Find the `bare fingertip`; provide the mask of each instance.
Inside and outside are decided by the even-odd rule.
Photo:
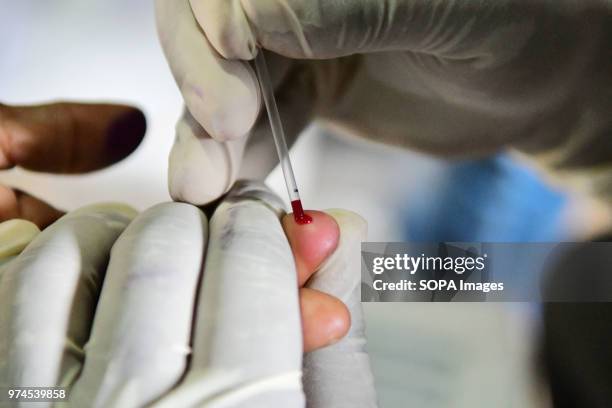
[[[304,335],[304,351],[307,352],[334,344],[344,338],[350,329],[351,323],[351,317],[347,307],[338,299],[322,292],[305,288],[300,290],[300,299],[302,314],[302,323]]]
[[[339,227],[334,218],[323,212],[317,211],[306,211],[306,214],[312,218],[312,222],[307,224],[300,224],[295,221],[293,214],[288,214],[283,218],[282,223],[293,251],[298,269],[299,279],[300,284],[303,284],[336,249],[338,245],[340,234]]]
[[[144,137],[147,127],[147,122],[144,113],[138,109],[134,108],[129,108],[110,123],[107,130],[106,147],[109,155],[109,159],[114,162],[121,160],[128,156],[137,149]]]
[[[345,304],[338,300],[337,301],[339,304],[335,314],[330,318],[329,325],[329,341],[327,345],[335,344],[346,336],[351,326],[351,316],[349,311]]]

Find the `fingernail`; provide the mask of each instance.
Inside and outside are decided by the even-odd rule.
[[[118,161],[126,157],[135,150],[140,144],[146,132],[146,119],[143,113],[137,109],[130,109],[128,112],[120,116],[112,122],[107,131],[107,149],[113,161]]]

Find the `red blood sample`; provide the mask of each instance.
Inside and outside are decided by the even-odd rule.
[[[304,212],[302,205],[301,200],[295,200],[291,202],[291,204],[294,214],[294,218],[297,224],[301,225],[308,224],[312,223],[312,217],[311,217]]]

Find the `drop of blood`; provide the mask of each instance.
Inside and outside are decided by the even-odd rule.
[[[291,205],[293,210],[294,218],[297,224],[301,225],[308,224],[312,223],[313,219],[308,215],[304,212],[302,205],[301,200],[295,200],[291,202]]]

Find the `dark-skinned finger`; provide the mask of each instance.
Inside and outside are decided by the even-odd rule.
[[[123,105],[97,104],[55,103],[46,105],[13,107],[0,104],[0,170],[18,166],[36,171],[69,174],[89,172],[106,167],[125,158],[137,148],[143,139],[146,129],[146,119],[141,111],[133,107]]]
[[[63,215],[64,213],[58,210],[46,203],[24,192],[0,185],[0,222],[7,221],[13,219],[25,219],[35,224],[41,229],[45,228]]]

